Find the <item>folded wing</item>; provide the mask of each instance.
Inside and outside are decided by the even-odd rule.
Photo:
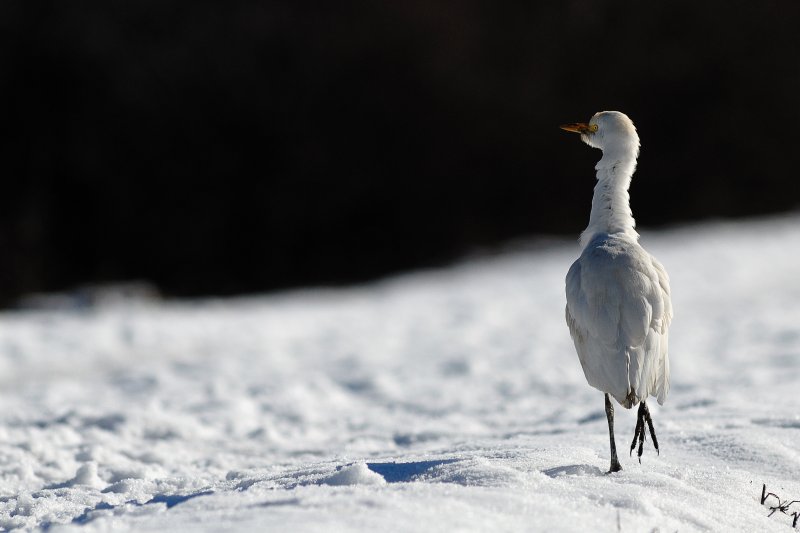
[[[669,390],[668,329],[672,316],[668,278],[663,266],[633,240],[624,236],[602,235],[592,241],[585,249],[569,270],[566,280],[567,307],[566,318],[585,375],[590,385],[613,396],[625,407],[629,407],[653,394],[662,404]]]

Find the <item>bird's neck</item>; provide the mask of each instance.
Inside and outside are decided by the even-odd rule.
[[[596,235],[601,234],[624,233],[636,240],[639,236],[635,229],[635,223],[630,206],[628,189],[636,166],[636,153],[604,153],[603,158],[596,164],[597,176],[597,183],[594,190],[589,224],[581,235],[580,242],[582,248],[586,247]]]

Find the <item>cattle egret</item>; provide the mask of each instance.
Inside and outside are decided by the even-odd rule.
[[[647,424],[655,449],[659,448],[646,400],[652,394],[662,405],[669,391],[668,330],[672,315],[668,274],[662,265],[638,244],[638,236],[630,207],[628,190],[639,151],[639,138],[631,120],[622,112],[606,111],[595,114],[588,123],[574,123],[561,126],[563,130],[579,133],[585,143],[603,151],[602,157],[595,167],[597,171],[589,224],[580,236],[581,254],[568,271],[566,278],[566,320],[588,384],[605,394],[605,410],[608,420],[611,455],[610,473],[622,470],[616,452],[613,423],[614,411],[610,396],[627,409],[639,403],[636,427],[630,453],[639,444],[637,455],[641,463]]]

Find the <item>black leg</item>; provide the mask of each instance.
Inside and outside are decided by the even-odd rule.
[[[660,452],[653,424],[649,410],[644,401],[641,405],[643,407],[644,415],[645,420],[648,426],[651,437],[655,448],[658,454],[660,455]]]
[[[640,464],[641,464],[641,457],[643,454],[643,450],[644,442],[646,439],[646,433],[644,427],[642,427],[640,434],[639,442],[639,446],[637,452],[637,457]],[[642,426],[644,426],[644,422],[642,420]]]
[[[652,420],[646,402],[642,401],[639,406],[637,414],[637,421],[634,438],[631,444],[631,454],[636,445],[638,439],[638,445],[637,455],[640,463],[643,452],[644,440],[645,442],[648,428],[655,448],[660,455],[660,452]],[[645,424],[647,425],[647,429],[645,428]]]
[[[636,446],[638,440],[640,440],[641,435],[644,433],[643,422],[641,415],[641,407],[637,414],[637,421],[635,429],[635,434],[633,440],[631,444],[630,451],[629,455],[631,455]],[[639,452],[639,456],[641,456],[641,451]],[[640,445],[640,450],[642,449]]]
[[[605,409],[608,421],[610,441],[611,461],[609,473],[620,471],[622,469],[617,456],[614,433],[614,411],[609,394],[605,393]]]

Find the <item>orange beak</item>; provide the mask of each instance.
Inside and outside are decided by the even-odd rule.
[[[597,130],[597,126],[584,123],[571,123],[558,126],[563,130],[582,134],[589,133],[593,132]]]

